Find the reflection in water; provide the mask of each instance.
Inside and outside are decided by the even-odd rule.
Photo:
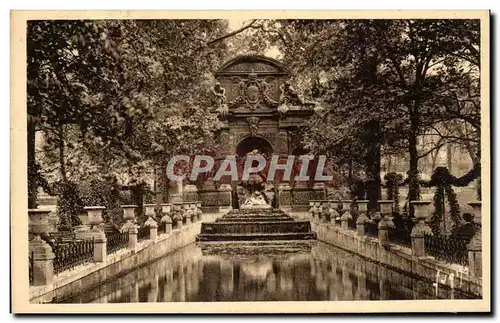
[[[302,242],[298,243],[269,244],[218,243],[197,245],[193,244],[150,264],[72,298],[54,300],[58,302],[73,303],[180,302],[221,301],[307,301],[429,299],[444,298],[465,298],[456,292],[442,288],[437,289],[429,282],[422,281],[388,269],[331,246],[318,242]]]

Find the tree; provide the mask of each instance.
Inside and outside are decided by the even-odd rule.
[[[344,149],[350,146],[353,150],[347,150],[347,155],[359,155],[366,142],[359,136],[366,127],[374,129],[375,147],[382,143],[391,152],[407,151],[409,155],[409,200],[418,199],[418,160],[425,155],[418,152],[418,138],[436,124],[469,117],[463,110],[450,103],[450,85],[461,87],[456,81],[463,78],[467,73],[461,66],[477,63],[479,50],[476,43],[479,33],[478,25],[475,21],[453,20],[364,20],[306,21],[295,20],[291,21],[277,21],[274,25],[285,39],[279,48],[285,53],[285,63],[298,71],[312,68],[319,80],[312,82],[321,89],[314,91],[323,97],[325,115],[321,116],[318,125],[313,124],[308,135],[310,146],[317,150],[338,148],[345,144]],[[328,133],[324,134],[318,129],[324,129],[329,126]],[[371,149],[366,150],[366,156],[374,155]],[[454,116],[450,111],[452,106],[456,108]]]
[[[225,44],[208,45],[208,41],[224,32],[227,25],[224,21],[211,20],[116,21],[47,21],[30,23],[28,33],[29,50],[28,59],[28,112],[31,117],[29,165],[35,165],[34,137],[35,125],[43,132],[45,141],[41,158],[46,165],[57,165],[55,181],[85,180],[89,177],[98,178],[128,174],[125,179],[131,186],[142,186],[142,179],[157,163],[182,150],[193,152],[197,149],[209,149],[213,131],[217,130],[218,120],[206,113],[211,72],[219,65],[225,52]],[[32,172],[30,179],[30,188],[36,183],[37,174]],[[30,201],[36,201],[36,189],[30,191]],[[201,107],[194,107],[196,101]]]

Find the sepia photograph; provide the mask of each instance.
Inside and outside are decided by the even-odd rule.
[[[304,12],[296,11],[229,12],[11,11],[11,240],[12,300],[14,313],[301,313],[436,312],[490,312],[490,194],[489,11],[345,11]]]

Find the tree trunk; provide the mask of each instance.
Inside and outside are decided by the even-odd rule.
[[[450,144],[447,144],[447,167],[451,175],[453,173],[452,168],[453,165],[452,160],[453,156],[452,155],[452,148]]]
[[[130,187],[131,196],[133,203],[133,204],[137,205],[136,214],[136,216],[140,223],[144,222],[142,218],[143,214],[143,208],[144,188],[144,183],[141,182],[141,183],[134,185]]]
[[[59,158],[60,170],[62,181],[63,183],[67,183],[67,177],[65,165],[65,137],[63,128],[60,125],[59,130],[59,139],[58,137],[59,143]]]
[[[28,208],[37,208],[37,190],[38,188],[37,177],[36,161],[35,150],[36,126],[34,121],[28,120],[27,139],[27,149],[28,167],[27,171],[28,177]]]
[[[379,122],[372,122],[368,125],[367,138],[368,150],[365,158],[367,179],[366,188],[366,197],[369,202],[368,207],[370,211],[376,211],[378,208],[378,202],[381,198],[381,181],[380,177],[381,167],[381,146],[379,136]]]
[[[419,116],[416,108],[411,106],[410,111],[410,123],[409,146],[409,171],[408,175],[409,179],[409,184],[408,201],[419,200],[418,166],[418,160],[417,139],[419,123]],[[410,205],[409,211],[411,218],[414,214],[413,208]]]

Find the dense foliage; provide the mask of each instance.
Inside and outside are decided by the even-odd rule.
[[[155,166],[162,167],[170,155],[187,152],[194,153],[214,149],[214,133],[219,125],[218,119],[207,112],[211,104],[209,95],[212,73],[226,57],[226,45],[219,42],[208,44],[210,40],[223,34],[227,28],[227,22],[219,20],[174,20],[148,21],[108,20],[104,21],[30,21],[28,25],[28,113],[30,208],[35,204],[37,184],[41,181],[51,185],[52,193],[62,196],[70,182],[96,188],[116,180],[121,187],[144,187],[144,179],[151,178]],[[35,131],[41,132],[43,143],[35,152]],[[63,208],[65,213],[78,214],[80,206],[79,202],[71,211]],[[111,207],[112,201],[101,201],[105,205]],[[81,197],[89,203],[92,196]],[[89,184],[96,181],[101,185]]]

